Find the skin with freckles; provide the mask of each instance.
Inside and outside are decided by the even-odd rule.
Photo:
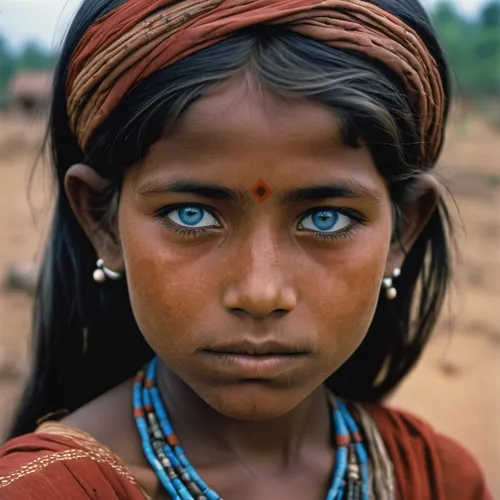
[[[88,166],[76,166],[68,172],[67,189],[73,208],[99,254],[111,269],[125,272],[134,314],[143,335],[159,357],[159,387],[187,455],[212,488],[229,500],[249,498],[283,498],[322,499],[327,491],[334,460],[329,411],[321,384],[355,352],[369,328],[378,301],[382,280],[402,263],[401,253],[390,246],[393,223],[388,187],[366,147],[352,148],[344,144],[335,113],[324,105],[298,98],[284,99],[266,92],[249,79],[234,79],[192,104],[172,130],[153,146],[145,160],[126,171],[121,194],[116,233],[119,244],[114,246],[86,212],[92,192],[101,189],[103,181]],[[156,480],[145,461],[136,435],[130,405],[130,381],[69,417],[65,422],[89,431],[137,468],[154,497],[161,498]],[[423,210],[415,200],[416,209],[408,216],[408,227],[421,228],[433,207]],[[254,193],[261,182],[269,189],[264,203]]]
[[[356,350],[372,319],[386,265],[392,227],[390,202],[383,178],[379,175],[367,150],[348,148],[340,143],[338,125],[330,110],[303,101],[281,102],[250,90],[243,94],[237,86],[199,101],[185,116],[174,135],[154,146],[149,157],[139,166],[128,171],[123,187],[118,226],[133,310],[141,330],[159,357],[209,405],[232,419],[265,420],[285,415],[307,397]],[[222,346],[243,341],[256,344],[274,341],[305,355],[268,369],[264,366],[241,368],[227,359],[204,355],[202,347],[220,351]],[[322,196],[288,203],[287,196],[299,189],[337,187],[347,184],[364,188],[359,196]],[[230,191],[227,197],[213,193],[171,192],[170,183],[194,183]],[[250,193],[257,179],[265,179],[275,194],[264,203],[256,203]],[[203,218],[194,229],[183,224],[175,208],[198,207]],[[317,232],[312,218],[324,209],[339,220],[330,231]],[[239,109],[238,117],[228,113],[231,108]]]

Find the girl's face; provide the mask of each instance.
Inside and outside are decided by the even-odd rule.
[[[392,232],[391,205],[387,187],[366,148],[353,149],[342,142],[339,124],[331,108],[306,100],[277,98],[244,80],[234,80],[193,104],[179,121],[174,132],[155,143],[145,161],[130,169],[125,176],[118,221],[121,249],[133,310],[141,331],[158,356],[207,403],[228,417],[253,420],[275,418],[289,411],[310,394],[354,353],[366,334],[374,313],[386,268]]]

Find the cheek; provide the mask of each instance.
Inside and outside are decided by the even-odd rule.
[[[202,317],[207,304],[206,298],[216,291],[214,282],[206,272],[206,266],[201,262],[191,262],[188,267],[184,262],[191,259],[189,250],[181,253],[165,244],[163,230],[156,221],[146,222],[142,216],[139,221],[125,211],[120,221],[120,232],[131,304],[135,318],[140,329],[148,342],[156,352],[169,353],[174,356],[188,344],[196,341],[191,330],[193,318]]]
[[[332,256],[323,267],[323,273],[318,272],[317,280],[322,285],[308,288],[315,295],[309,298],[315,302],[316,321],[320,323],[317,331],[324,332],[322,340],[326,352],[340,359],[346,360],[358,348],[369,328],[376,309],[390,245],[391,226],[390,222],[368,232],[354,244]]]
[[[119,226],[132,308],[139,327],[151,347],[175,366],[182,355],[199,346],[205,327],[200,322],[200,318],[219,319],[220,276],[215,271],[220,268],[216,252],[211,256],[192,247],[170,245],[166,243],[165,230],[156,221],[137,214],[123,203],[120,209]],[[325,371],[339,367],[358,347],[370,326],[377,303],[390,245],[391,227],[392,227],[389,207],[373,226],[363,228],[351,239],[337,243],[329,249],[311,246],[308,250],[290,261],[291,279],[300,297],[299,306],[290,316],[290,321],[301,326],[304,331],[314,332],[318,346],[324,354],[323,358]],[[239,265],[239,259],[235,263],[227,262],[226,266]],[[206,327],[208,331],[213,330],[213,324]]]

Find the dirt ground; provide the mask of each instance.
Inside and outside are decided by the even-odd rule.
[[[418,367],[408,378],[391,400],[391,404],[406,408],[422,416],[443,432],[459,440],[472,451],[481,463],[495,496],[500,497],[500,354],[500,133],[487,126],[480,118],[462,115],[455,117],[439,172],[456,196],[462,219],[462,226],[457,235],[461,254],[458,264],[454,288],[441,324]],[[29,177],[42,128],[42,123],[0,116],[0,280],[9,263],[37,258],[50,212],[50,183],[47,176],[36,174],[30,207],[27,198]],[[30,299],[27,294],[0,289],[0,435],[4,432],[26,373],[29,349]]]

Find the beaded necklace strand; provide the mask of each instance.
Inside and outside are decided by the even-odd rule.
[[[134,415],[145,455],[158,478],[172,500],[223,500],[216,492],[208,487],[187,458],[174,431],[157,386],[156,379],[157,358],[155,358],[139,371],[135,380],[133,392]],[[357,425],[343,402],[332,396],[330,402],[332,409],[332,421],[336,437],[336,463],[326,500],[369,500],[369,488],[370,480],[368,456]]]

